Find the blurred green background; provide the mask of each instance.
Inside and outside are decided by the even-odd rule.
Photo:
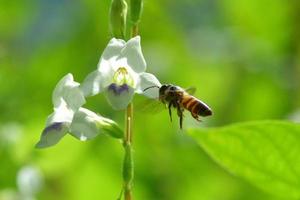
[[[44,127],[46,118],[52,111],[51,94],[57,82],[67,73],[72,73],[78,82],[82,82],[86,75],[95,69],[99,58],[110,37],[108,29],[108,20],[109,0],[0,0],[0,172],[0,200],[14,199],[16,194],[24,189],[25,185],[17,182],[17,174],[27,166],[33,166],[39,176],[36,185],[40,185],[35,194],[35,198],[44,200],[61,199],[116,199],[121,189],[122,183],[121,170],[123,155],[122,145],[117,141],[102,135],[91,141],[81,142],[68,135],[57,145],[48,149],[40,150],[33,149]],[[203,119],[203,123],[199,124],[186,113],[184,128],[195,126],[208,127],[220,126],[241,121],[268,119],[290,119],[300,121],[300,3],[296,0],[287,1],[281,0],[229,0],[225,1],[209,0],[145,0],[140,30],[143,50],[148,66],[147,71],[155,74],[162,83],[171,83],[185,87],[193,86],[197,88],[196,96],[209,104],[214,112],[214,116]],[[260,200],[277,199],[261,191],[224,170],[208,157],[184,131],[180,131],[178,121],[170,123],[166,110],[155,115],[148,115],[136,110],[134,125],[134,146],[135,166],[134,199],[157,200]],[[113,119],[123,126],[124,113],[112,110],[102,95],[88,98],[86,107]]]

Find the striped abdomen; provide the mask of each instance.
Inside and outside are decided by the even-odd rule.
[[[212,115],[212,112],[210,108],[204,103],[198,99],[193,96],[186,93],[186,94],[183,95],[182,104],[183,107],[191,112],[193,116],[199,115],[202,116],[207,116]]]

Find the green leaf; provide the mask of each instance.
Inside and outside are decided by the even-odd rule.
[[[300,124],[282,121],[258,121],[254,122],[241,123],[219,128],[199,129],[192,129],[188,130],[189,133],[204,150],[219,164],[232,173],[247,180],[251,183],[265,191],[277,196],[287,198],[291,198],[300,199]]]

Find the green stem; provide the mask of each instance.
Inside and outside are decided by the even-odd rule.
[[[126,113],[126,130],[125,139],[126,143],[132,143],[132,127],[133,111],[133,103],[130,103],[127,108]]]
[[[138,35],[138,24],[134,24],[131,29],[131,36],[134,37]]]
[[[133,117],[133,103],[130,103],[127,108],[126,110],[125,117],[125,121],[126,127],[124,137],[124,145],[125,153],[123,167],[123,173],[124,189],[123,187],[124,193],[124,199],[127,200],[131,200],[133,199],[132,194],[132,188],[134,176],[134,165],[132,151],[132,145],[133,135],[132,131]],[[134,23],[131,28],[131,38],[137,36],[138,34],[138,23]]]
[[[123,170],[124,190],[124,199],[127,200],[132,200],[132,185],[134,174],[134,167],[131,142],[132,144],[132,131],[133,111],[133,105],[134,104],[130,103],[127,108],[125,115],[125,119],[126,127],[124,137],[124,147],[125,153],[123,165]]]

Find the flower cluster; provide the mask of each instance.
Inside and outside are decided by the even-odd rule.
[[[76,138],[83,141],[94,138],[101,133],[106,133],[117,138],[122,138],[122,132],[117,123],[110,119],[101,116],[81,106],[86,102],[85,98],[91,96],[103,93],[112,107],[117,110],[125,109],[132,100],[135,93],[142,94],[150,98],[158,98],[158,93],[157,88],[143,93],[143,89],[152,86],[156,86],[160,87],[161,85],[157,78],[152,74],[145,72],[146,68],[146,63],[141,48],[140,41],[140,37],[137,36],[126,42],[120,39],[111,39],[104,51],[99,61],[97,69],[86,77],[82,84],[75,82],[72,75],[68,74],[59,81],[53,92],[52,100],[54,107],[54,112],[47,118],[46,127],[43,131],[40,140],[35,147],[42,148],[52,146],[59,142],[60,139],[69,133]]]

